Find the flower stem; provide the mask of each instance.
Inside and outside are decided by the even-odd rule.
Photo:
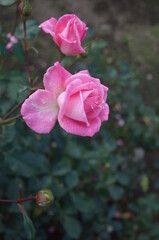
[[[22,101],[21,101],[16,105],[12,108],[11,109],[11,110],[2,117],[2,121],[3,120],[5,119],[18,109],[22,104],[25,100],[25,99],[29,97],[31,93],[30,93],[26,95],[27,96],[23,98]]]
[[[30,91],[30,93],[29,93],[16,105],[9,110],[11,111],[9,111],[1,118],[0,119],[0,125],[2,125],[2,121],[6,120],[4,119],[9,120],[7,118],[18,109],[29,96],[38,89],[43,87],[42,86],[40,83],[38,87],[29,89]],[[15,118],[19,118],[21,116],[17,115],[19,116],[15,116]]]
[[[80,60],[81,59],[77,57],[71,64],[67,66],[67,70],[68,70]]]
[[[29,62],[28,53],[27,45],[26,34],[26,21],[27,20],[23,19],[23,23],[24,35],[24,48],[26,57],[27,65],[27,69],[29,77],[29,79],[31,87],[33,87],[33,82],[31,74]]]
[[[12,35],[14,35],[15,29],[17,25],[18,20],[18,16],[19,12],[18,9],[19,1],[17,0],[16,3],[17,4],[16,9],[15,17],[13,26],[12,30],[11,34],[12,32]]]
[[[4,119],[0,119],[0,125],[3,125],[8,123],[12,121],[13,120],[15,120],[21,117],[20,113],[19,115],[6,119],[2,120]]]
[[[10,200],[6,199],[0,199],[0,203],[18,203],[16,204],[30,201],[35,201],[36,200],[36,196],[31,196],[33,197],[30,197],[19,199]]]
[[[59,62],[61,62],[63,60],[64,56],[65,55],[60,52],[60,57]]]

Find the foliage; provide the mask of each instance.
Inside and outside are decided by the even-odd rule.
[[[0,5],[5,6],[9,6],[13,4],[16,0],[0,0]]]
[[[159,233],[157,220],[159,213],[159,199],[157,193],[159,180],[158,176],[159,160],[155,153],[159,145],[158,129],[159,119],[154,109],[145,105],[136,89],[139,81],[136,77],[136,72],[123,60],[118,59],[111,64],[107,64],[105,51],[109,48],[106,40],[91,40],[95,37],[91,30],[85,42],[93,41],[87,57],[77,62],[70,70],[73,74],[76,70],[89,69],[91,75],[101,78],[104,85],[110,86],[108,99],[111,113],[109,122],[104,123],[99,133],[93,138],[83,138],[70,135],[65,132],[57,125],[50,135],[38,135],[31,131],[24,123],[22,119],[12,121],[1,128],[0,137],[0,197],[7,198],[16,198],[18,194],[18,187],[22,186],[26,195],[34,194],[41,189],[51,189],[55,198],[54,204],[46,209],[42,209],[33,203],[26,203],[26,208],[34,224],[37,240],[52,239],[68,240],[72,239],[93,240],[126,239],[137,240],[158,239]],[[20,101],[28,92],[27,75],[22,68],[24,64],[21,57],[24,51],[22,45],[17,51],[9,52],[5,51],[6,37],[4,31],[0,36],[0,45],[2,61],[0,68],[0,116],[2,116],[9,110],[11,106]],[[0,238],[7,240],[14,238],[18,240],[26,239],[20,215],[17,206],[0,204]],[[15,68],[8,71],[5,65],[6,59],[12,64],[17,57],[18,64]],[[63,57],[62,64],[66,67],[74,58]],[[28,32],[35,28],[34,22],[30,20]],[[118,139],[123,140],[123,146],[118,145]],[[34,36],[30,32],[29,39]],[[31,232],[35,230],[31,224]]]

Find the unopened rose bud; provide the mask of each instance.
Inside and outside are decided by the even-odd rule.
[[[31,4],[30,6],[29,0],[22,0],[21,3],[20,3],[18,8],[21,15],[23,19],[25,19],[31,15],[32,9]]]
[[[36,196],[36,201],[39,206],[43,207],[47,207],[52,204],[52,203],[54,199],[54,197],[51,191],[49,190],[42,190],[38,192]]]

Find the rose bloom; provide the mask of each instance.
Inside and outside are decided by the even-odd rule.
[[[82,47],[81,44],[84,39],[86,35],[87,29],[86,24],[79,19],[76,15],[72,14],[67,14],[63,16],[57,21],[55,18],[50,18],[50,19],[42,23],[39,27],[45,32],[50,34],[57,45],[60,49],[63,54],[69,56],[81,54],[85,53],[85,51]]]
[[[102,122],[108,120],[109,111],[109,107],[106,103],[107,95],[108,88],[101,84],[99,79],[91,77],[87,70],[81,71],[73,75],[72,75],[67,71],[57,62],[53,66],[49,68],[44,76],[44,90],[40,89],[33,93],[23,104],[21,109],[21,113],[25,122],[31,129],[40,134],[49,133],[53,128],[57,119],[58,119],[60,126],[69,133],[78,135],[83,136],[92,136],[99,131]]]

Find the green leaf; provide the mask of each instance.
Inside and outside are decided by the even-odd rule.
[[[25,58],[25,53],[24,49],[21,44],[22,43],[16,43],[18,44],[14,44],[13,47],[13,52],[18,59],[18,60],[23,61],[25,61],[26,57]]]
[[[7,53],[7,50],[5,44],[4,44],[0,42],[0,57],[2,54],[3,58]]]
[[[94,210],[94,203],[91,198],[84,193],[82,192],[76,194],[72,194],[72,200],[77,210],[78,210],[83,213],[92,213]]]
[[[38,24],[36,21],[32,20],[28,20],[26,23],[26,35],[27,39],[30,39],[34,37],[38,34],[39,31]],[[22,39],[24,38],[23,23],[19,23],[21,24],[16,28],[15,35],[18,39]]]
[[[106,40],[102,39],[99,40],[94,42],[93,41],[92,48],[98,50],[96,49],[101,49],[105,48],[108,44]]]
[[[143,192],[147,192],[149,188],[149,179],[147,175],[143,175],[140,182],[141,187],[143,191]]]
[[[49,167],[47,159],[42,155],[30,152],[24,153],[24,154],[17,152],[19,153],[13,155],[9,155],[9,154],[5,156],[5,161],[6,165],[8,168],[19,176],[26,177],[24,178],[29,178],[35,176],[39,174],[45,173],[49,171]]]
[[[137,240],[149,240],[149,237],[145,234],[140,234]]]
[[[4,137],[5,141],[8,142],[12,142],[15,136],[16,132],[15,133],[15,128],[12,127],[14,126],[8,126],[5,128]],[[9,153],[9,148],[8,151]]]
[[[18,178],[14,178],[16,177],[10,179],[12,180],[8,182],[6,190],[6,194],[8,199],[16,199],[18,195],[19,191],[19,189],[22,185],[23,188],[23,183],[22,179]]]
[[[43,155],[38,153],[34,153],[30,151],[25,152],[27,153],[21,154],[21,158],[25,164],[26,164],[32,168],[33,170],[34,168],[34,176],[37,172],[37,174],[48,173],[49,169],[49,166],[47,158]]]
[[[118,172],[117,175],[117,179],[119,183],[125,186],[126,186],[130,183],[130,179],[127,174],[126,174],[122,172]]]
[[[79,239],[81,232],[82,228],[81,230],[81,226],[79,222],[79,221],[72,217],[66,216],[65,216],[62,222],[62,224],[68,236],[75,239]]]
[[[66,184],[68,187],[68,188],[72,189],[78,185],[78,181],[79,181],[77,172],[75,171],[73,171],[67,175],[66,178]]]
[[[112,175],[111,175],[107,177],[106,182],[107,187],[108,186],[114,184],[117,180],[116,176]]]
[[[16,0],[0,0],[0,5],[5,6],[9,6],[13,4],[13,2],[14,4]]]
[[[111,186],[109,189],[109,193],[111,197],[115,200],[118,200],[122,198],[124,193],[124,192],[123,188],[122,188],[118,186]]]
[[[112,79],[116,79],[117,77],[117,72],[116,68],[112,67],[109,67],[107,71],[107,73],[108,77]]]
[[[82,152],[81,146],[77,146],[77,144],[75,142],[71,141],[70,141],[67,146],[67,151],[70,157],[76,158],[79,159],[81,158],[81,150]],[[70,150],[71,148],[71,152]]]
[[[18,157],[14,157],[10,155],[6,155],[5,158],[5,162],[9,169],[18,175],[24,177],[28,178],[35,175],[34,171],[35,172],[33,168],[25,163],[23,161],[22,163],[22,158],[19,159]]]
[[[53,188],[54,189],[53,193],[54,191],[55,198],[61,199],[67,192],[67,190],[64,184],[58,181],[59,180],[54,180],[53,185],[52,189]]]
[[[8,84],[8,90],[7,88],[8,96],[9,98],[16,101],[18,97],[19,85],[19,84],[15,82],[12,82]]]
[[[24,219],[24,227],[28,240],[35,240],[35,229],[31,220],[27,214],[26,211],[23,215]]]
[[[69,171],[70,173],[70,164],[68,163],[61,162],[57,164],[53,170],[53,175],[56,176],[61,176],[66,175]]]
[[[7,73],[6,78],[8,80],[11,82],[24,83],[22,82],[27,83],[27,74],[25,72],[14,70],[15,71],[11,71]]]

